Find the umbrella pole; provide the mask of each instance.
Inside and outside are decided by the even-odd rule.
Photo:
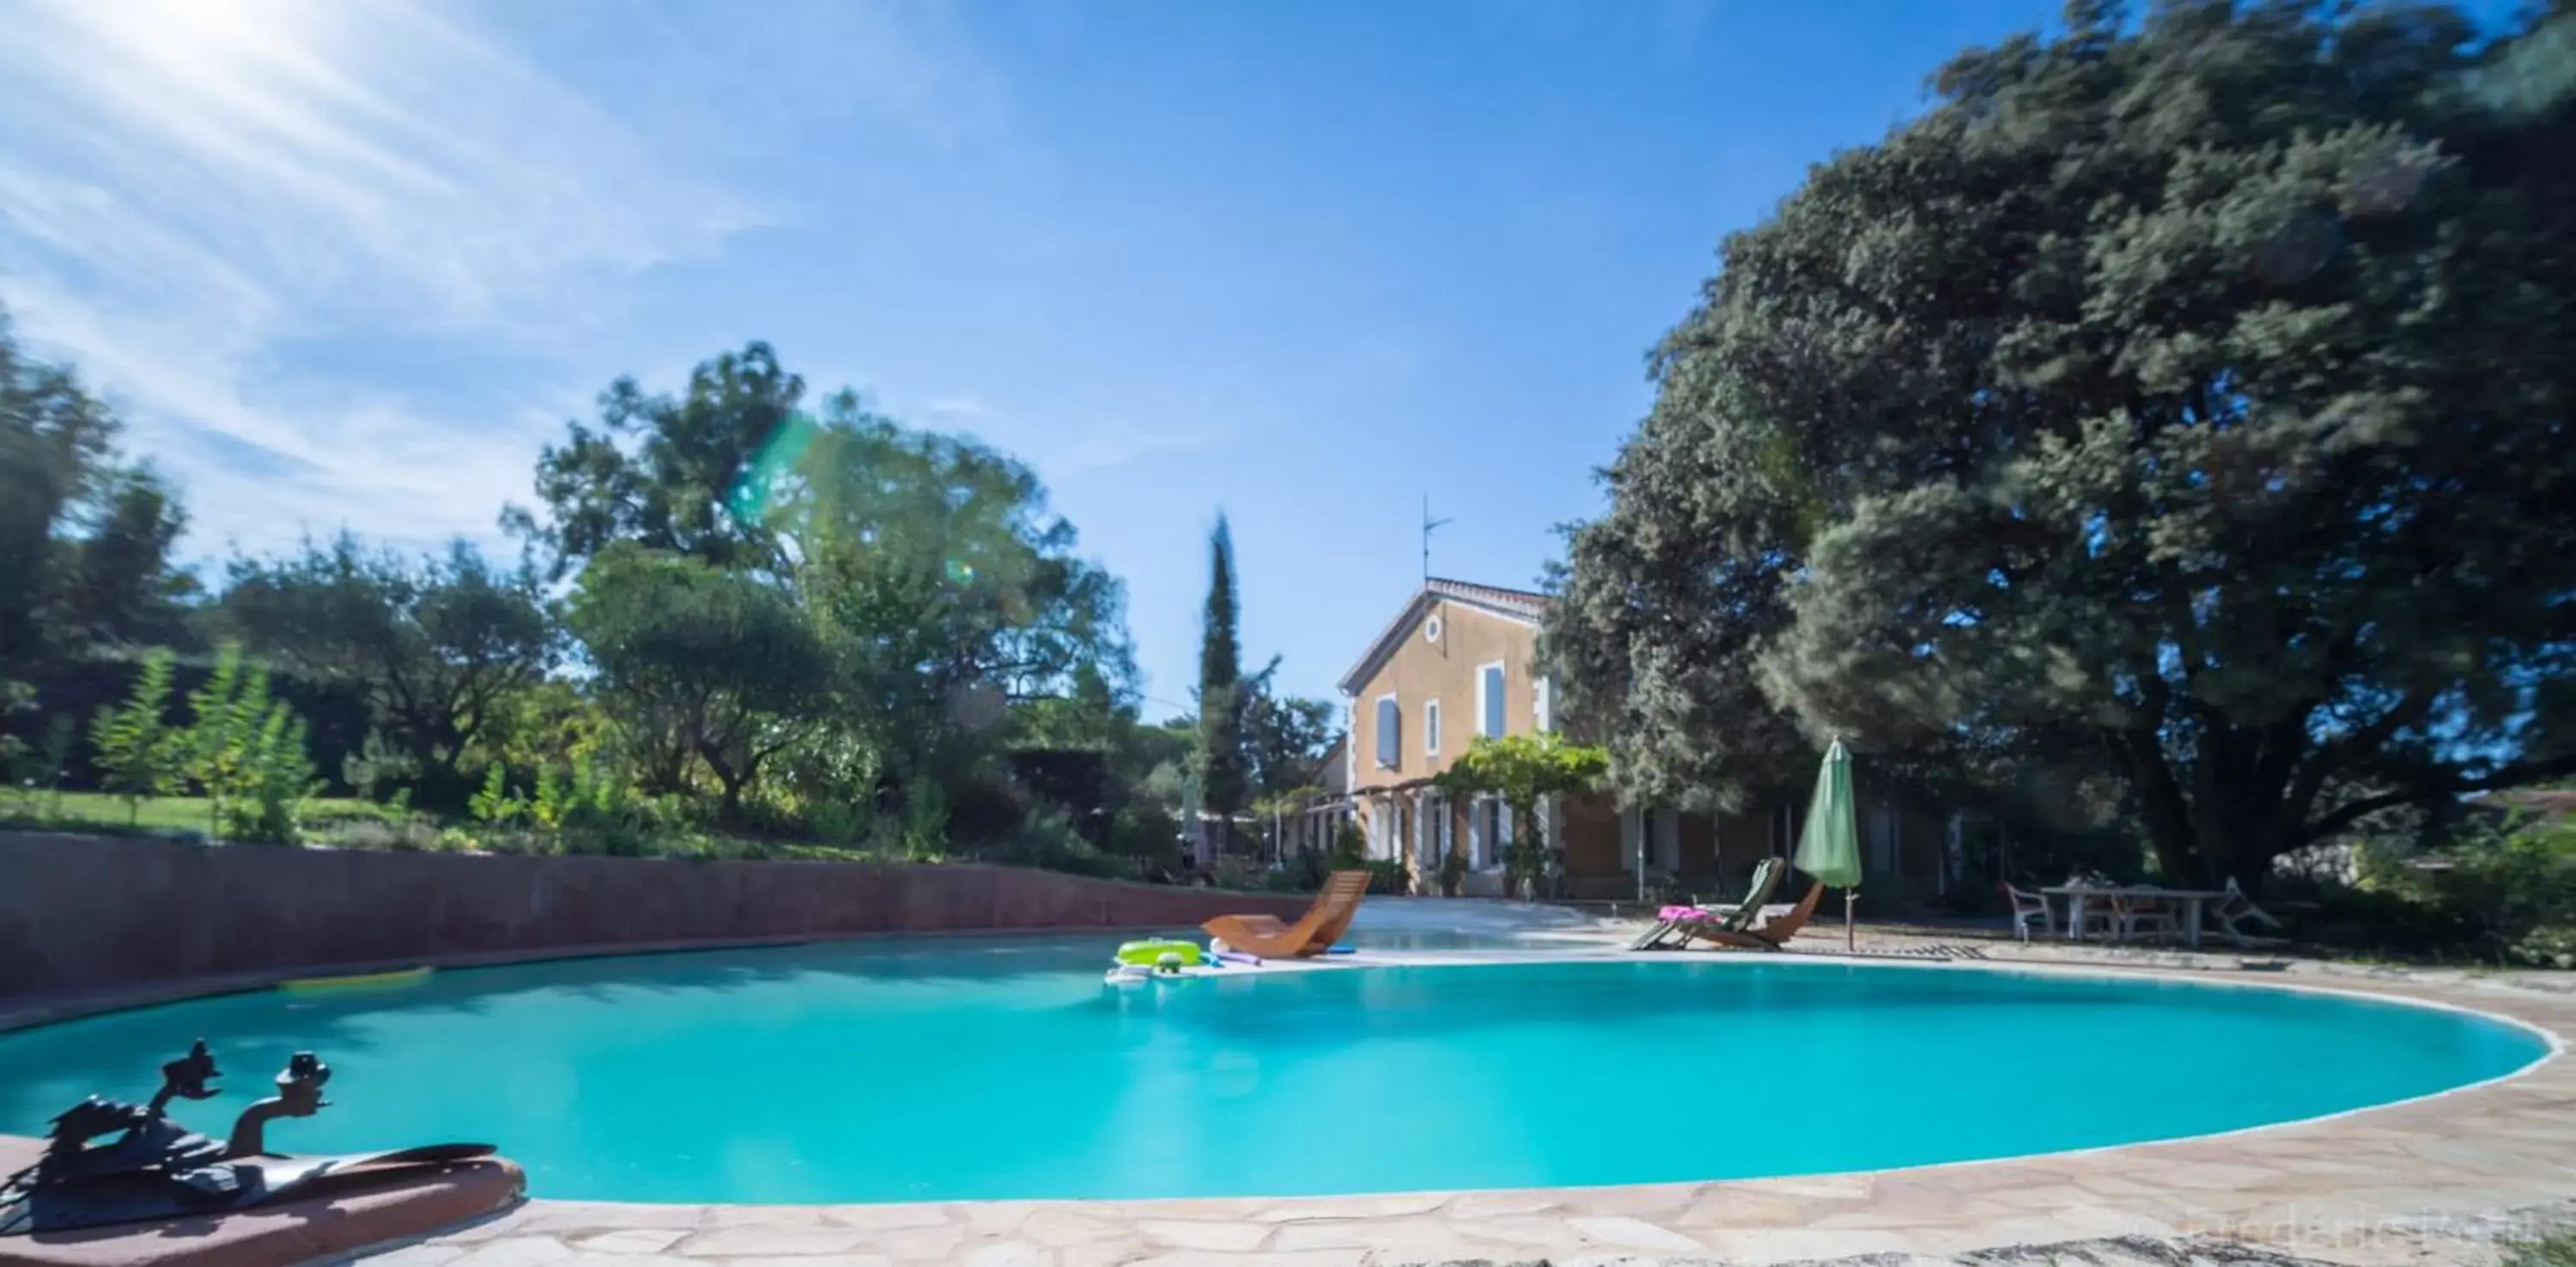
[[[1854,890],[1846,888],[1844,901],[1847,945],[1847,952],[1856,949],[1856,936],[1853,918],[1853,906]]]

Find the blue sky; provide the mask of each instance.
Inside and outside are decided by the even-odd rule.
[[[349,528],[411,546],[459,533],[498,543],[494,513],[527,494],[533,454],[619,372],[670,388],[703,356],[762,337],[819,389],[849,384],[911,424],[969,431],[1034,463],[1092,554],[1124,576],[1150,697],[1189,698],[1208,529],[1223,506],[1238,544],[1248,659],[1284,654],[1287,686],[1322,695],[1417,583],[1420,499],[1453,521],[1434,546],[1439,574],[1526,586],[1559,547],[1555,527],[1600,505],[1592,477],[1649,402],[1642,355],[1686,310],[1724,232],[1754,222],[1832,148],[1870,141],[1922,104],[1921,81],[1950,51],[2048,21],[2056,0],[1839,0],[1818,4],[1462,0],[1245,2],[990,0],[980,3],[174,3],[43,0],[14,8],[0,68],[0,296],[38,347],[78,359],[134,420],[133,441],[189,487],[200,557]]]

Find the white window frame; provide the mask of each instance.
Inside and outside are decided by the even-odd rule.
[[[1534,729],[1540,732],[1552,731],[1552,679],[1542,675],[1534,681]]]
[[[1451,845],[1446,798],[1436,791],[1427,791],[1418,795],[1416,801],[1417,823],[1414,842],[1417,865],[1428,871],[1436,871]]]
[[[1476,665],[1476,690],[1477,712],[1475,722],[1476,733],[1483,737],[1500,738],[1508,733],[1508,670],[1506,661],[1498,660]],[[1503,691],[1500,712],[1500,729],[1488,732],[1486,728],[1488,720],[1497,710],[1489,698],[1487,683],[1489,670],[1496,674]]]
[[[1425,702],[1423,719],[1424,741],[1424,752],[1426,756],[1436,756],[1440,754],[1442,713],[1441,702],[1436,698]]]
[[[1470,801],[1468,810],[1469,844],[1468,856],[1471,868],[1479,872],[1496,872],[1505,869],[1512,830],[1509,807],[1497,795],[1479,794]]]
[[[1397,693],[1389,692],[1372,700],[1372,729],[1382,729],[1390,714],[1398,721],[1398,733],[1393,744],[1388,743],[1385,736],[1372,734],[1373,763],[1379,770],[1398,770],[1401,764],[1400,725],[1401,711]],[[1392,761],[1380,756],[1380,753],[1393,753]],[[1388,709],[1385,705],[1393,705],[1392,710]]]

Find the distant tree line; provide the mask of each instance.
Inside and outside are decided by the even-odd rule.
[[[221,799],[234,784],[191,762],[218,704],[257,684],[252,740],[275,711],[282,787],[350,791],[500,832],[549,833],[571,846],[636,852],[671,825],[935,856],[965,853],[1131,875],[1177,868],[1179,779],[1198,759],[1197,722],[1144,723],[1119,580],[1077,552],[1075,533],[1028,467],[971,439],[902,427],[845,390],[819,400],[759,342],[703,363],[676,394],[621,379],[536,462],[533,501],[502,514],[522,558],[500,563],[465,541],[416,557],[345,534],[278,554],[235,556],[207,583],[175,559],[187,514],[166,478],[117,448],[118,420],[68,369],[27,355],[0,319],[0,686],[8,711],[0,751],[16,782],[60,780],[132,796],[191,790]],[[1266,680],[1225,695],[1228,732],[1269,747],[1279,772],[1320,758],[1321,729],[1262,721],[1322,706],[1269,698]],[[248,830],[216,811],[211,830]]]

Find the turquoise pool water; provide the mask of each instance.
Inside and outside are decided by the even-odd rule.
[[[1832,964],[1661,959],[1289,973],[1118,987],[1100,982],[1109,938],[1057,942],[944,940],[592,960],[455,972],[397,994],[310,998],[265,993],[214,999],[0,1035],[0,1130],[36,1134],[50,1114],[90,1090],[140,1100],[155,1087],[157,1065],[201,1035],[212,1041],[228,1093],[181,1116],[216,1134],[297,1048],[317,1050],[333,1068],[331,1109],[271,1128],[277,1147],[329,1152],[447,1140],[490,1140],[525,1164],[539,1196],[646,1201],[837,1202],[991,1198],[1266,1195],[1645,1182],[1864,1169],[2105,1145],[2290,1120],[2423,1094],[2517,1070],[2546,1051],[2530,1032],[2461,1014],[2284,991]]]

